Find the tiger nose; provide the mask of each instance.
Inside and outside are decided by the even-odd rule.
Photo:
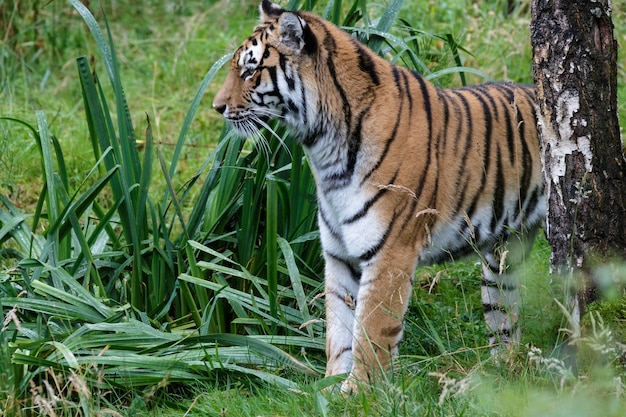
[[[224,114],[225,111],[227,106],[225,104],[221,104],[213,103],[213,108],[218,112],[221,114]]]

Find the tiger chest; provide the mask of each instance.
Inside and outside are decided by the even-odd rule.
[[[372,192],[355,186],[350,186],[339,191],[323,192],[318,186],[319,221],[321,240],[324,250],[338,257],[356,261],[364,259],[367,253],[383,239],[386,231],[385,215],[381,211],[381,207],[371,203],[372,197]]]

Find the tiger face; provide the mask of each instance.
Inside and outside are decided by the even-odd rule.
[[[309,52],[305,47],[305,38],[309,33],[305,20],[296,13],[284,13],[283,9],[271,4],[261,8],[262,23],[256,27],[252,35],[234,52],[226,80],[214,100],[213,107],[225,117],[233,126],[237,133],[245,137],[255,136],[261,127],[268,127],[267,122],[278,117],[297,129],[302,128],[304,120],[302,116],[308,110],[301,104],[304,100],[305,88],[299,75]]]

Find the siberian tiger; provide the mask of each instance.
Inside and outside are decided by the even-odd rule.
[[[327,376],[349,372],[342,389],[353,389],[357,380],[367,381],[388,367],[403,335],[403,319],[411,294],[415,267],[456,258],[474,252],[482,255],[482,297],[491,346],[505,349],[519,340],[517,284],[505,275],[504,242],[525,236],[530,243],[545,214],[539,143],[536,130],[534,88],[512,83],[494,83],[455,89],[437,89],[418,74],[387,62],[341,29],[311,13],[290,11],[264,0],[261,5],[261,22],[234,54],[226,80],[214,100],[213,106],[242,135],[254,135],[271,119],[282,119],[303,147],[317,184],[318,220],[325,263],[326,333]]]

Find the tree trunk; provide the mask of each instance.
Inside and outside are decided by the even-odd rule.
[[[617,43],[614,37],[610,0],[533,0],[531,10],[531,41],[533,49],[533,71],[538,103],[538,125],[541,142],[548,209],[546,232],[552,250],[551,261],[552,271],[566,276],[578,271],[583,278],[578,300],[581,307],[596,298],[595,289],[590,280],[590,273],[594,265],[607,262],[616,257],[626,259],[626,166],[620,137],[617,100]]]

